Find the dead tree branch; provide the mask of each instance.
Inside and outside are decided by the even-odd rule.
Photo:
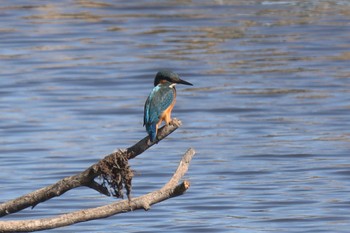
[[[106,157],[79,174],[64,178],[52,185],[42,188],[18,198],[0,204],[0,217],[20,211],[30,206],[34,207],[40,203],[61,195],[70,190],[78,187],[85,186],[93,189],[105,195],[113,195],[118,197],[122,196],[121,189],[122,191],[123,183],[127,191],[128,196],[130,199],[131,181],[132,175],[126,160],[134,158],[173,132],[181,125],[181,121],[174,119],[171,124],[163,126],[158,132],[158,138],[156,142],[150,143],[148,136],[129,148],[123,150],[119,150],[108,155]],[[102,177],[110,185],[112,185],[112,192],[107,189],[106,184],[100,184],[95,181],[95,177]],[[120,179],[120,177],[115,177],[121,172],[126,175],[126,179],[122,179],[119,183],[113,183],[113,180]],[[121,160],[123,163],[123,168],[119,167]],[[108,168],[113,168],[109,170]]]
[[[95,208],[86,209],[61,215],[56,217],[32,220],[14,221],[0,221],[0,232],[26,232],[50,229],[61,227],[80,222],[109,217],[121,213],[132,211],[138,209],[142,209],[146,210],[150,209],[150,206],[170,198],[183,194],[188,189],[190,185],[189,181],[185,181],[180,184],[178,184],[182,177],[187,171],[190,162],[195,153],[194,149],[189,149],[184,155],[178,167],[170,181],[159,190],[152,192],[140,197],[134,198],[130,201],[126,200]]]

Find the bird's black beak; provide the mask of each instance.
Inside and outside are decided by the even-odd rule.
[[[189,85],[193,86],[194,85],[184,80],[180,79],[175,83],[183,84],[188,85]]]

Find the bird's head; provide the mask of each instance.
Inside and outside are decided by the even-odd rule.
[[[194,85],[184,80],[180,79],[179,75],[174,72],[173,72],[169,70],[160,70],[156,75],[154,82],[154,86],[156,86],[160,83],[164,82],[168,82],[176,84],[181,84],[190,85]]]

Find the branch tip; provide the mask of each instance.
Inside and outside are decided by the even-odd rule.
[[[178,118],[173,118],[171,122],[171,124],[177,127],[181,126],[182,124],[181,120],[177,119]]]
[[[190,186],[190,182],[186,180],[183,182],[184,189],[185,187],[186,191]]]

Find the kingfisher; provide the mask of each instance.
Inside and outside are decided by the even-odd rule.
[[[154,142],[156,140],[158,128],[163,121],[168,125],[171,121],[171,113],[176,101],[176,92],[175,85],[177,84],[194,85],[184,80],[180,79],[179,75],[169,70],[160,70],[156,75],[154,81],[154,87],[147,99],[145,103],[144,110],[144,125],[149,136],[151,142]]]

